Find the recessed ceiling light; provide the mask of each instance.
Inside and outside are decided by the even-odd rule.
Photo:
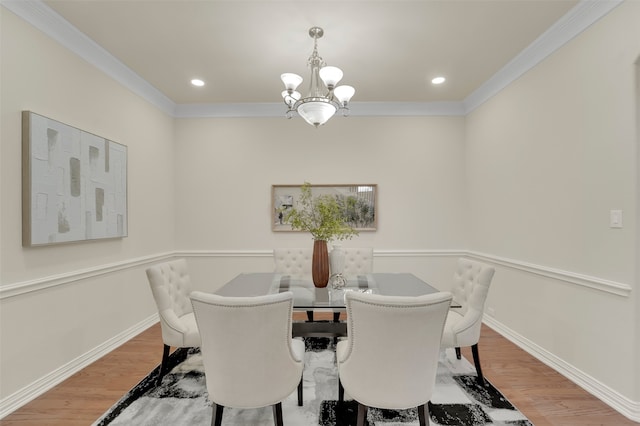
[[[192,78],[191,83],[193,86],[201,87],[205,85],[205,82],[203,80],[199,79],[193,79]]]
[[[444,77],[436,77],[431,80],[432,84],[437,85],[444,83],[446,80],[446,78]]]

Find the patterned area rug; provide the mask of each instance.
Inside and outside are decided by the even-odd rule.
[[[97,421],[93,426],[120,425],[163,425],[180,426],[209,425],[211,421],[211,407],[208,401],[201,356],[198,349],[178,349],[171,356],[173,370],[163,378],[161,386],[155,384],[159,366],[152,372]],[[476,384],[474,367],[465,359],[457,360],[452,352],[442,351],[434,393],[430,406],[430,424],[464,426],[504,425],[533,426],[504,396],[488,382],[484,387]],[[295,390],[282,404],[285,424],[292,426],[356,426],[357,404],[346,393],[344,403],[337,402],[338,381],[334,347],[331,339],[316,339],[306,340],[304,380],[304,407],[298,407]],[[225,408],[223,422],[225,426],[249,426],[274,425],[271,407],[261,409],[245,410]],[[415,426],[419,425],[416,410],[383,410],[371,408],[368,413],[369,426]]]

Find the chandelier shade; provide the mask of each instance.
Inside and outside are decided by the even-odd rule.
[[[356,90],[351,86],[346,85],[342,85],[334,89],[334,95],[338,100],[342,104],[346,105],[354,94]]]
[[[321,27],[313,27],[309,30],[309,34],[314,40],[314,49],[308,60],[308,64],[311,70],[308,94],[304,97],[296,90],[303,80],[302,76],[292,73],[283,73],[280,77],[286,88],[282,93],[283,100],[287,108],[286,117],[291,118],[295,112],[311,125],[317,127],[326,123],[338,110],[342,110],[344,116],[348,116],[349,102],[356,90],[351,86],[336,86],[343,76],[343,71],[334,66],[327,66],[322,58],[317,53],[317,40],[323,36],[324,32]]]
[[[282,80],[285,85],[285,89],[288,90],[293,90],[295,91],[298,86],[302,83],[303,79],[302,77],[296,74],[292,73],[285,73],[280,76]]]
[[[337,110],[337,108],[334,103],[330,102],[327,98],[306,98],[301,100],[297,108],[298,114],[308,123],[316,127],[325,123],[334,115]]]
[[[329,90],[333,90],[336,84],[341,80],[343,76],[343,72],[339,68],[331,66],[326,66],[321,68],[319,72],[320,77],[325,84]]]

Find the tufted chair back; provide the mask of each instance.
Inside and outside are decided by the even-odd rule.
[[[159,264],[149,267],[146,272],[154,299],[156,303],[161,323],[163,341],[169,346],[180,347],[200,346],[200,339],[193,315],[191,302],[189,296],[191,292],[191,283],[186,260],[179,259]]]
[[[218,424],[224,407],[255,408],[271,405],[275,406],[292,393],[301,382],[304,360],[304,341],[292,338],[292,323],[293,293],[287,292],[249,297],[228,297],[196,291],[191,294],[195,316],[202,336],[202,354],[209,400],[213,403],[214,417],[212,424]],[[299,392],[299,404],[303,403]]]
[[[275,273],[297,277],[311,277],[312,271],[312,260],[313,248],[275,248],[274,253]]]
[[[453,299],[462,306],[456,310],[460,315],[472,317],[475,319],[481,319],[492,278],[494,274],[494,268],[483,263],[461,258],[457,263],[456,269],[454,273],[454,281],[452,289]],[[479,335],[479,326],[478,328],[478,337]]]
[[[479,384],[484,383],[480,362],[478,344],[480,337],[484,307],[495,269],[483,263],[462,258],[458,260],[454,276],[454,281],[452,291],[454,301],[462,307],[452,308],[448,313],[441,344],[443,348],[455,348],[457,358],[460,359],[460,346],[471,346]]]
[[[373,248],[341,248],[345,253],[345,264],[343,274],[345,277],[369,274],[373,272]]]
[[[452,298],[451,292],[442,292],[414,297],[394,296],[349,292],[345,294],[347,314],[348,338],[337,343],[336,354],[340,383],[346,393],[363,406],[392,409],[404,409],[416,407],[423,411],[431,397],[435,383],[444,323]],[[341,386],[338,399],[342,400],[343,394]]]

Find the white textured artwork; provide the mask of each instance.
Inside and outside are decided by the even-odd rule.
[[[30,246],[127,236],[127,147],[109,140],[28,111],[23,111],[23,246]]]

